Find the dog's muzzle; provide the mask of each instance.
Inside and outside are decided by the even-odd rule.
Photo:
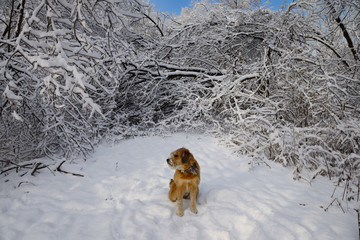
[[[171,159],[169,157],[167,160],[167,164],[171,167],[173,167],[173,163]]]

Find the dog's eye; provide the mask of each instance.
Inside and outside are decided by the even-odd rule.
[[[179,156],[176,154],[173,156],[176,158]]]

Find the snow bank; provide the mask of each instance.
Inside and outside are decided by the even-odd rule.
[[[112,146],[106,145],[99,147],[87,162],[79,164],[64,164],[61,168],[86,175],[82,178],[55,172],[56,177],[49,171],[45,170],[36,177],[28,175],[18,179],[15,175],[1,176],[0,191],[0,239],[47,239],[219,239],[302,239],[357,239],[358,234],[356,214],[350,210],[345,214],[336,205],[325,212],[333,186],[326,179],[317,178],[312,186],[306,183],[293,181],[291,172],[277,165],[271,165],[271,169],[265,166],[260,166],[249,170],[249,159],[235,155],[227,148],[218,145],[212,137],[176,135],[168,138],[153,137],[141,138],[124,141]],[[196,215],[189,211],[189,200],[184,201],[185,216],[181,218],[176,215],[176,204],[169,201],[167,197],[169,180],[174,172],[167,167],[166,159],[171,151],[183,146],[189,148],[201,166],[201,176],[200,193],[197,205],[199,213]]]

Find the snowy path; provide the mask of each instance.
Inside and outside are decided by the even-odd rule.
[[[300,239],[333,239],[356,240],[358,235],[357,222],[354,212],[344,214],[338,207],[331,207],[327,213],[320,207],[329,203],[329,197],[333,189],[327,180],[317,180],[312,187],[305,183],[294,182],[290,171],[275,165],[270,169],[261,166],[249,171],[248,160],[232,154],[230,150],[216,144],[213,138],[177,135],[167,138],[153,137],[128,140],[113,146],[100,146],[86,163],[76,164],[64,164],[63,169],[84,174],[84,178],[58,173],[55,178],[50,171],[44,170],[36,177],[26,176],[20,179],[1,176],[0,183],[0,240],[43,239],[102,239],[149,239],[153,240],[162,239],[270,239],[283,240]],[[181,218],[175,214],[175,203],[170,202],[167,198],[169,180],[174,172],[167,167],[166,159],[171,151],[183,146],[189,148],[201,166],[201,175],[200,194],[197,207],[200,212],[196,215],[190,212],[188,199],[184,201],[185,216]]]

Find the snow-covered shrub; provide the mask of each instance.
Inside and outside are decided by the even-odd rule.
[[[14,7],[2,12],[3,23],[7,26],[2,33],[0,50],[1,54],[0,60],[1,70],[0,78],[1,134],[0,138],[1,146],[0,153],[1,167],[10,163],[15,164],[21,161],[45,155],[61,154],[67,158],[80,154],[85,155],[108,129],[112,125],[109,121],[116,106],[115,94],[120,84],[119,79],[125,70],[120,64],[126,58],[136,54],[132,53],[134,45],[146,42],[133,31],[141,26],[148,27],[148,24],[138,23],[144,16],[143,12],[148,6],[140,1],[117,1],[113,2],[65,0],[36,0],[26,1],[8,0]],[[21,11],[14,9],[18,5]]]

